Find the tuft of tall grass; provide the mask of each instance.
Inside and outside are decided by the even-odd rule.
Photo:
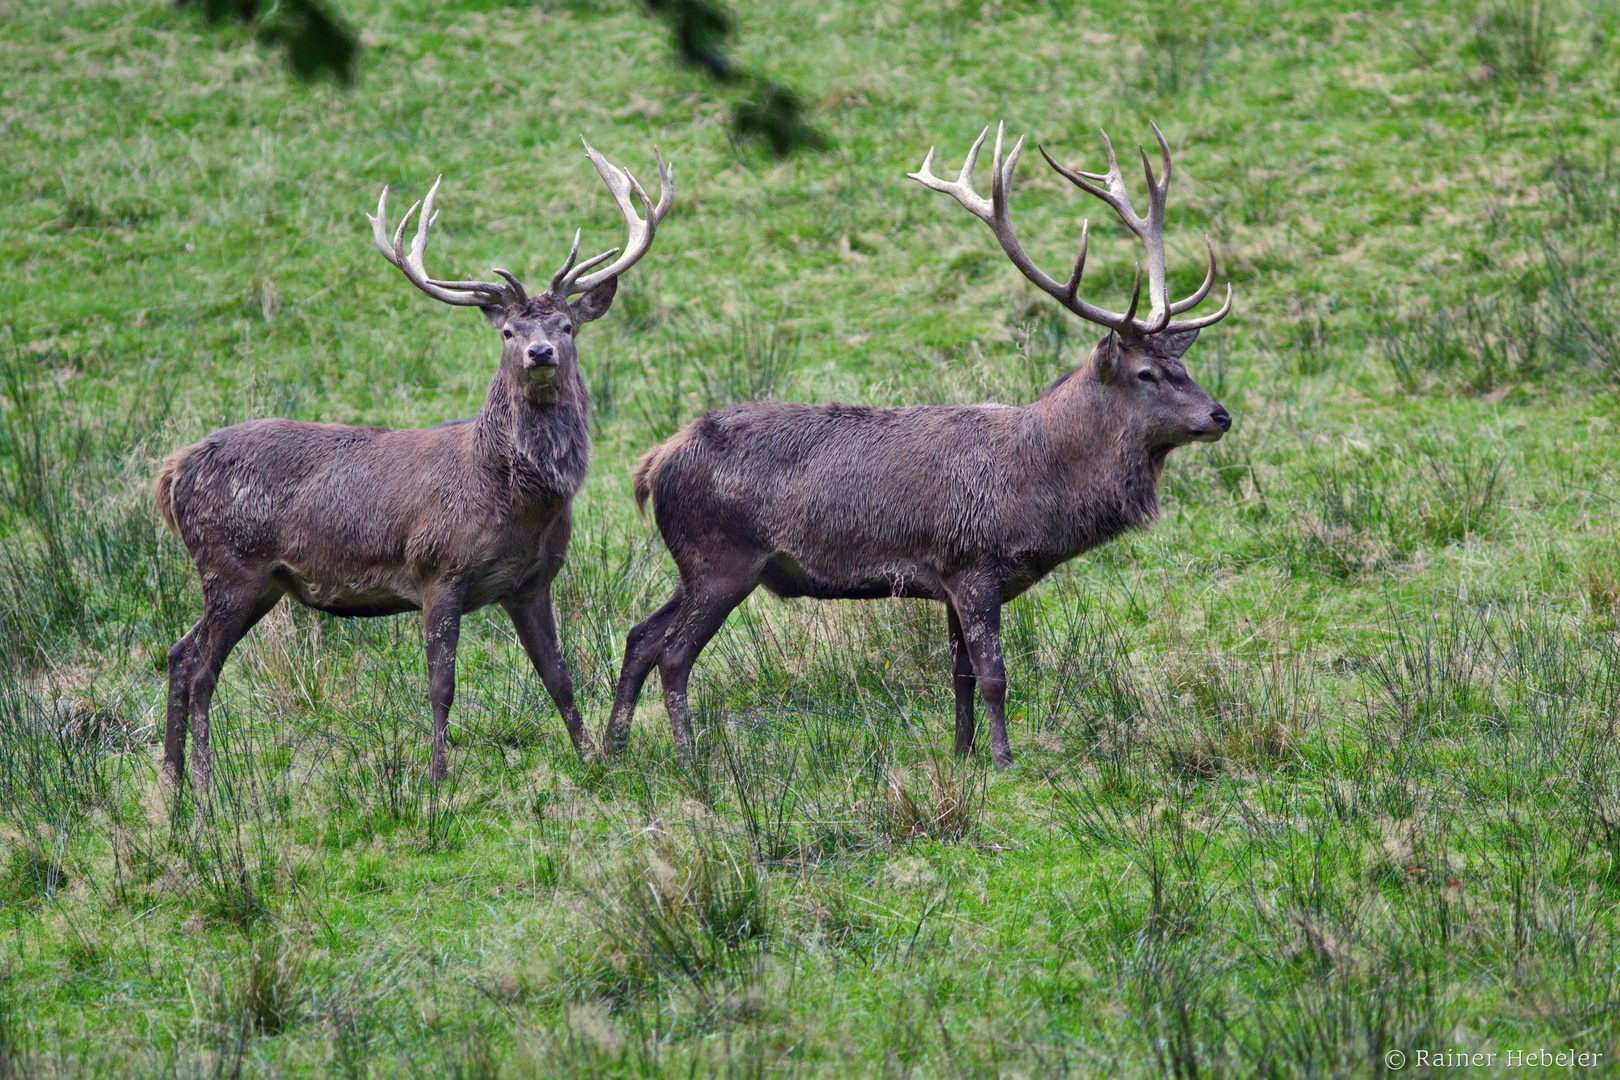
[[[1187,780],[1212,779],[1234,767],[1267,769],[1297,765],[1305,741],[1321,720],[1320,695],[1305,655],[1276,652],[1265,663],[1235,663],[1229,658],[1212,655],[1170,667],[1163,696],[1154,706],[1154,740],[1170,773]]]
[[[1487,394],[1516,381],[1534,377],[1545,370],[1545,320],[1542,312],[1511,289],[1495,293],[1470,293],[1454,306],[1427,299],[1397,310],[1382,321],[1375,334],[1402,390],[1417,394],[1433,381],[1460,382],[1476,394]]]
[[[1367,738],[1378,745],[1411,748],[1437,736],[1461,735],[1471,729],[1497,729],[1508,720],[1499,692],[1494,612],[1454,608],[1445,614],[1435,610],[1416,631],[1402,623],[1394,623],[1382,654],[1373,657],[1365,676],[1373,695],[1369,705]]]
[[[1305,476],[1301,513],[1285,535],[1293,563],[1336,577],[1345,578],[1385,568],[1409,558],[1422,547],[1441,547],[1477,536],[1489,536],[1498,525],[1511,480],[1499,454],[1474,444],[1428,445],[1419,442],[1410,453],[1370,455],[1354,462],[1314,461]]]
[[[34,1075],[34,1056],[31,1051],[25,1025],[17,1014],[10,991],[13,977],[9,967],[0,968],[0,1080],[25,1080]]]
[[[690,983],[702,989],[744,973],[775,931],[769,873],[747,854],[739,854],[718,834],[695,827],[686,843],[666,841],[631,862],[618,880],[594,897],[599,919],[599,948],[584,975],[585,986],[593,996],[627,1004],[670,983]]]
[[[1375,336],[1401,387],[1406,393],[1463,387],[1477,394],[1504,394],[1519,385],[1611,383],[1620,376],[1620,301],[1613,275],[1613,248],[1620,231],[1620,181],[1610,156],[1590,159],[1560,152],[1546,168],[1550,197],[1537,210],[1496,217],[1497,241],[1480,256],[1485,265],[1472,271],[1468,289],[1459,296],[1440,285],[1416,302],[1402,303],[1386,296],[1380,300]]]
[[[61,888],[68,883],[68,877],[59,860],[49,856],[36,839],[29,835],[6,842],[4,863],[0,868],[0,905],[30,908],[52,899]]]
[[[242,1038],[279,1035],[304,1019],[309,997],[305,976],[307,952],[299,942],[284,932],[252,936],[226,976],[211,987],[215,1018],[222,1028],[239,1034]]]
[[[1474,8],[1468,50],[1480,65],[1484,79],[1515,84],[1539,83],[1552,69],[1557,49],[1557,24],[1550,6],[1538,0],[1485,0]]]
[[[88,419],[51,375],[44,360],[14,344],[10,352],[0,355],[0,526],[7,538],[0,550],[0,666],[13,670],[49,667],[51,657],[72,642],[126,650],[147,645],[152,632],[177,640],[196,602],[187,594],[190,571],[182,553],[164,540],[143,483],[137,495],[129,490],[125,455],[163,425],[170,406],[159,379],[154,399],[139,397],[116,416]]]
[[[882,783],[868,810],[877,830],[893,842],[904,843],[921,839],[952,843],[969,838],[977,831],[982,817],[987,790],[987,773],[981,760],[955,761],[931,752],[919,769],[908,771],[891,767],[884,770]]]
[[[59,706],[46,703],[0,673],[0,816],[19,838],[9,869],[14,888],[46,898],[53,896],[65,878],[62,854],[76,829],[91,810],[114,807],[116,793],[130,768],[128,756],[114,753],[105,740],[84,738],[61,718]]]

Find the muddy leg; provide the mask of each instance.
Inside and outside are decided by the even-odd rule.
[[[447,736],[448,718],[455,694],[455,667],[463,599],[459,589],[449,588],[430,599],[424,608],[424,637],[429,673],[429,689],[433,720],[431,763],[431,777],[436,782],[445,779],[448,771],[447,752]]]
[[[757,582],[757,568],[752,572],[701,592],[682,583],[687,599],[666,635],[657,660],[678,757],[690,758],[694,748],[689,719],[687,687],[691,669],[702,650],[721,627],[731,611],[751,593]]]
[[[559,646],[550,594],[548,589],[526,603],[508,608],[518,636],[542,681],[558,708],[576,751],[583,755],[593,753],[590,735],[586,732],[575,701],[572,681]]]
[[[1012,759],[1004,715],[1006,676],[1000,641],[1001,604],[999,586],[976,583],[969,586],[951,588],[951,600],[959,615],[965,641],[977,679],[977,686],[986,706],[990,729],[993,757],[997,766],[1003,768],[1011,765]]]
[[[623,750],[635,708],[645,681],[653,665],[658,662],[669,626],[679,617],[683,596],[678,586],[671,598],[646,619],[634,626],[627,636],[626,648],[620,675],[617,681],[611,715],[603,736],[602,752],[605,757]]]
[[[221,572],[210,587],[205,587],[205,614],[197,628],[188,675],[189,681],[186,703],[194,745],[191,770],[194,788],[206,792],[211,786],[210,726],[209,716],[212,696],[221,670],[230,653],[245,634],[273,608],[282,595],[281,590],[268,582],[263,573],[246,573],[233,577]],[[183,746],[183,733],[178,743]]]
[[[169,686],[167,704],[164,759],[161,774],[164,784],[175,787],[180,786],[184,768],[184,754],[189,716],[190,686],[197,643],[205,628],[205,622],[201,619],[168,652],[168,666]]]
[[[947,612],[953,671],[953,682],[955,705],[955,754],[964,758],[973,752],[975,737],[975,676],[971,655],[963,635],[962,624],[953,605],[947,604]]]

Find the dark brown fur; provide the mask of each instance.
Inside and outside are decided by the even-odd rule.
[[[645,675],[658,663],[678,749],[690,748],[685,685],[697,655],[735,607],[759,584],[781,596],[856,599],[897,596],[933,598],[947,604],[956,688],[958,753],[969,752],[974,744],[974,683],[986,701],[997,764],[1011,763],[1003,715],[1005,675],[999,644],[1000,608],[1063,562],[1157,517],[1156,485],[1167,453],[1187,441],[1219,439],[1231,418],[1186,375],[1180,358],[1197,331],[1172,337],[1155,336],[1122,346],[1105,337],[1082,367],[1059,381],[1031,405],[884,409],[757,402],[704,415],[641,459],[633,485],[638,504],[652,498],[657,525],[679,569],[679,583],[670,601],[631,631],[603,749],[622,746]]]
[[[160,515],[188,549],[200,573],[205,614],[169,653],[170,681],[164,773],[174,783],[182,774],[187,723],[197,735],[192,774],[200,787],[208,783],[208,711],[219,669],[239,639],[286,594],[306,605],[343,616],[377,616],[422,609],[434,721],[433,767],[436,777],[446,773],[445,729],[454,691],[454,666],[461,614],[492,603],[502,604],[580,750],[590,748],[556,638],[550,584],[565,559],[571,526],[571,502],[589,466],[588,394],[579,372],[573,336],[580,325],[607,312],[617,283],[611,278],[571,304],[546,294],[511,310],[484,308],[505,342],[500,363],[478,416],[416,431],[264,419],[224,428],[168,457],[157,476],[155,495]]]

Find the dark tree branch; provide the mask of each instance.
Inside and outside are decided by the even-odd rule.
[[[731,30],[731,20],[724,10],[708,0],[642,0],[643,6],[670,28],[678,56],[684,64],[703,70],[719,84],[744,88],[732,111],[732,136],[739,141],[762,140],[776,157],[785,157],[800,150],[821,150],[829,146],[828,140],[803,118],[801,101],[792,89],[736,67],[723,49]]]
[[[308,81],[324,76],[346,85],[352,81],[359,52],[358,35],[326,11],[319,0],[201,0],[176,0],[180,6],[199,6],[208,24],[216,24],[231,19],[249,28],[260,41],[283,48],[288,63],[297,79]]]
[[[679,61],[705,73],[716,83],[735,90],[731,121],[732,137],[740,142],[762,141],[775,156],[784,157],[801,150],[822,150],[829,145],[827,138],[806,120],[799,96],[790,88],[737,67],[724,48],[734,26],[728,13],[711,0],[640,0],[648,13],[663,22],[670,32]],[[258,40],[281,48],[294,75],[305,82],[324,76],[346,85],[353,80],[359,53],[359,35],[327,11],[320,0],[175,0],[181,6],[199,6],[209,25],[231,20],[251,29]]]

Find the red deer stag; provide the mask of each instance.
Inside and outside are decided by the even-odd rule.
[[[462,614],[500,602],[581,753],[591,750],[556,635],[549,587],[565,559],[571,528],[571,502],[586,476],[589,455],[588,392],[579,372],[575,339],[578,328],[608,312],[621,274],[645,255],[674,198],[672,173],[659,156],[660,198],[655,207],[632,175],[585,145],[585,150],[626,220],[626,245],[579,262],[579,236],[545,294],[530,298],[515,275],[496,269],[501,283],[431,279],[423,261],[439,183],[407,211],[389,240],[385,188],[371,223],[377,247],[414,287],[446,305],[478,307],[503,338],[499,365],[478,415],[419,431],[262,419],[222,429],[168,457],[156,480],[157,507],[199,568],[204,604],[202,619],[170,650],[164,777],[179,784],[188,721],[196,736],[192,776],[199,789],[209,783],[209,706],[221,667],[237,642],[287,593],[305,605],[342,616],[378,616],[422,610],[433,716],[432,775],[441,779],[447,772],[446,728],[454,694],[456,651]],[[418,228],[406,250],[406,226],[419,209]]]
[[[988,128],[974,144],[956,181],[947,183],[931,174],[932,149],[913,180],[950,195],[989,226],[1012,264],[1068,311],[1107,330],[1085,361],[1026,406],[881,408],[753,402],[715,411],[690,424],[642,458],[633,478],[638,503],[652,497],[657,524],[678,568],[678,584],[668,602],[631,630],[603,745],[608,754],[622,747],[644,679],[657,663],[678,753],[691,753],[686,684],[695,659],[732,610],[760,584],[782,597],[850,598],[922,597],[946,604],[953,662],[957,754],[974,749],[974,681],[988,711],[994,760],[1005,768],[1012,760],[1003,713],[1006,676],[999,642],[1001,607],[1064,562],[1157,517],[1156,485],[1168,451],[1192,441],[1217,441],[1230,426],[1230,415],[1189,378],[1181,359],[1201,329],[1226,316],[1232,300],[1202,319],[1172,320],[1206,298],[1216,275],[1212,244],[1204,283],[1184,300],[1171,303],[1166,286],[1163,217],[1170,176],[1170,149],[1159,134],[1163,171],[1157,180],[1143,150],[1150,202],[1145,219],[1134,212],[1108,138],[1108,174],[1077,174],[1046,158],[1060,174],[1111,207],[1146,246],[1150,310],[1138,318],[1141,274],[1123,314],[1096,307],[1077,296],[1086,256],[1086,230],[1071,277],[1063,284],[1040,271],[1022,250],[1009,218],[1008,197],[1022,139],[1003,163],[999,129],[989,200],[975,192],[972,172]]]

